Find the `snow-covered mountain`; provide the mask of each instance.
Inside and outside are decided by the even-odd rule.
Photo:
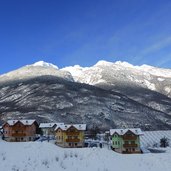
[[[59,70],[57,66],[53,65],[53,64],[42,61],[40,61],[33,64],[24,66],[24,67],[18,69],[2,75],[0,75],[0,83],[9,81],[20,80],[29,78],[33,78],[39,76],[54,76],[61,77],[67,80],[72,81],[73,81],[73,79],[70,73],[71,72]]]
[[[121,93],[138,102],[153,108],[157,110],[163,111],[171,114],[170,109],[171,104],[166,99],[160,100],[160,94],[165,95],[170,98],[171,96],[171,69],[166,69],[154,67],[147,65],[138,66],[134,66],[126,62],[118,61],[114,63],[105,61],[98,61],[94,66],[90,67],[86,67],[84,68],[77,65],[76,66],[63,68],[64,71],[69,71],[72,75],[75,81],[88,84],[99,87],[105,89],[110,90]]]
[[[161,69],[148,66],[132,66],[131,64],[120,62],[113,63],[104,61],[99,61],[95,66],[83,68],[77,65],[77,66],[60,69],[54,65],[41,61],[34,64],[25,66],[16,70],[0,76],[0,121],[8,119],[23,118],[35,118],[42,121],[83,122],[87,123],[90,127],[97,126],[100,128],[121,127],[131,127],[138,126],[144,129],[167,129],[171,127],[171,98],[158,92],[163,89],[164,84],[165,85],[169,86],[170,80],[169,74],[170,70]],[[164,72],[168,75],[162,73]]]
[[[72,74],[72,75],[75,81],[76,81],[93,85],[103,84],[107,85],[114,86],[118,84],[131,84],[142,87],[165,94],[166,95],[171,96],[171,69],[166,69],[154,67],[147,65],[138,66],[134,66],[126,62],[124,62],[118,61],[114,63],[105,61],[98,61],[94,66],[90,67],[81,67],[77,65],[72,67],[66,67],[61,70],[68,71]]]

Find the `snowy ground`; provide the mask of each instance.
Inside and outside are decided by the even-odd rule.
[[[169,147],[166,153],[158,154],[150,154],[152,153],[145,154],[127,155],[119,154],[107,149],[93,148],[71,149],[64,149],[50,143],[44,142],[14,143],[8,143],[0,140],[0,171],[61,171],[112,171],[116,170],[117,171],[122,171],[126,170],[129,171],[133,171],[137,170],[140,171],[170,171],[171,167],[171,150]]]
[[[142,148],[143,147],[152,147],[154,145],[160,146],[160,139],[165,137],[168,138],[170,147],[171,147],[171,130],[166,130],[164,131],[145,131],[143,132],[143,136],[140,136],[140,140]]]

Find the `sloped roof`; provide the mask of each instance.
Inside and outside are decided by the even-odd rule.
[[[15,125],[18,121],[22,123],[24,125],[31,125],[37,120],[31,120],[27,119],[29,120],[9,120],[5,123],[7,123],[11,126]]]
[[[40,123],[39,128],[53,128],[51,127],[57,126],[64,125],[64,123]]]
[[[63,125],[57,126],[55,130],[57,130],[59,128],[63,130],[67,130],[68,129],[72,126],[76,128],[76,129],[81,131],[82,129],[82,131],[86,130],[86,124],[65,124]]]
[[[136,135],[142,135],[143,134],[140,128],[132,128],[130,129],[110,129],[110,135],[114,135],[112,134],[117,133],[119,135],[123,135],[127,132],[130,131],[134,133]]]

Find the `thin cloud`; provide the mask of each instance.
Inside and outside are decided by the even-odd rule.
[[[160,67],[161,67],[165,65],[166,64],[171,62],[171,53],[166,57],[163,57],[165,58],[161,60],[156,64]]]
[[[167,47],[167,46],[171,45],[171,36],[167,36],[169,37],[166,37],[161,40],[161,39],[152,44],[148,47],[144,49],[138,54],[136,55],[139,56],[135,58],[137,59],[136,62],[142,62],[146,57],[147,56],[148,56],[153,53],[156,53],[158,51],[162,50],[162,49]],[[164,60],[163,60],[160,65],[165,62],[164,61]],[[170,59],[170,56],[169,59],[166,60],[166,61]]]
[[[141,55],[146,55],[160,50],[171,44],[171,35],[170,37],[164,38],[164,39],[160,41],[155,43],[149,47],[145,49],[141,52]]]

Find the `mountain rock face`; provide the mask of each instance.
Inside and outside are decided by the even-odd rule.
[[[171,69],[166,69],[158,68],[146,65],[138,66],[134,66],[126,62],[121,62],[119,61],[114,63],[110,62],[103,61],[99,61],[98,63],[91,67],[86,67],[84,68],[77,65],[76,66],[63,68],[62,70],[69,71],[72,75],[75,81],[92,85],[104,84],[109,85],[115,87],[115,85],[124,84],[129,84],[142,87],[145,88],[161,93],[168,96],[169,97],[171,97]]]
[[[170,125],[167,124],[168,120],[170,123],[170,116],[166,114],[152,109],[138,103],[132,100],[121,94],[105,90],[95,87],[89,85],[71,82],[54,76],[40,76],[42,77],[33,78],[25,80],[20,80],[14,83],[12,82],[1,86],[0,91],[0,106],[1,120],[4,120],[14,118],[35,118],[39,121],[50,121],[65,122],[69,123],[71,122],[76,123],[81,122],[87,123],[89,127],[97,126],[102,129],[106,129],[110,127],[130,127],[139,126],[144,129],[148,128],[152,129],[156,129],[159,127],[165,129],[170,128]]]
[[[45,76],[50,75],[60,77],[70,81],[73,81],[73,78],[71,74],[67,71],[63,71],[58,69],[58,67],[52,64],[47,63],[42,61],[41,61],[34,63],[35,64],[25,66],[16,70],[0,76],[0,83],[5,83],[9,81],[15,81],[24,79],[33,78],[39,76]]]
[[[165,69],[157,68],[150,66],[146,65],[138,66],[134,66],[126,62],[121,62],[119,61],[114,63],[103,61],[99,61],[95,66],[83,68],[79,66],[69,67],[64,68],[61,70],[69,71],[72,75],[75,81],[92,85],[100,87],[104,89],[109,90],[116,91],[126,95],[130,98],[155,109],[171,114],[171,103],[170,99],[171,95],[171,69]]]
[[[98,126],[101,129],[125,127],[140,127],[143,129],[157,130],[156,129],[171,129],[171,102],[170,95],[166,93],[162,87],[164,85],[169,85],[169,71],[164,77],[163,73],[159,74],[159,67],[155,73],[155,68],[152,70],[150,66],[135,67],[127,63],[120,63],[122,62],[113,63],[102,61],[89,68],[83,68],[79,66],[69,67],[58,69],[58,67],[41,61],[37,63],[23,67],[19,69],[0,76],[0,116],[1,122],[8,119],[30,118],[34,118],[41,122],[42,121],[74,123],[87,123],[89,128]],[[150,83],[146,84],[147,79]],[[155,84],[152,86],[148,86],[151,84]]]

